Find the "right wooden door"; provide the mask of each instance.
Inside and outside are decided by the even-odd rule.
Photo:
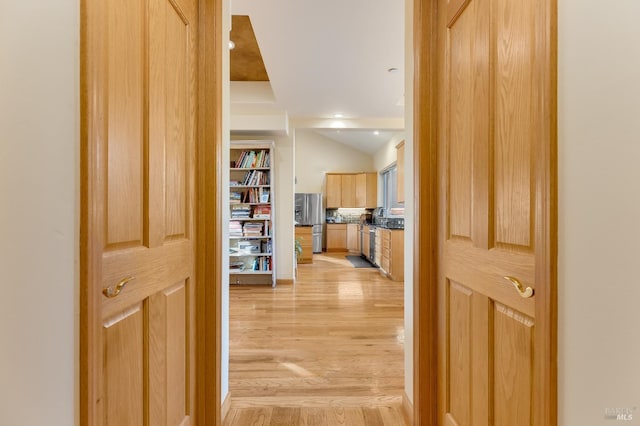
[[[551,243],[541,219],[546,217],[549,167],[548,152],[552,143],[548,113],[552,102],[547,85],[549,59],[552,53],[547,42],[551,29],[547,13],[552,0],[438,0],[438,187],[439,191],[438,330],[438,422],[443,425],[544,425],[546,421],[541,414],[548,405],[536,392],[545,392],[541,378],[550,367],[544,364],[546,347],[539,343],[546,340],[535,334],[540,321],[546,327],[550,320],[537,303],[548,304],[550,295],[536,291],[547,277],[535,272],[543,269],[541,253],[547,253]],[[548,398],[555,398],[549,388]]]

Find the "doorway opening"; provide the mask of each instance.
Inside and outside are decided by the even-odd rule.
[[[291,292],[303,302],[305,301],[299,290],[305,286],[304,280],[315,275],[321,277],[321,270],[333,271],[338,277],[328,278],[333,284],[335,296],[322,296],[339,302],[341,293],[344,299],[342,308],[348,313],[349,307],[350,300],[355,299],[357,293],[373,297],[362,304],[371,304],[372,310],[391,311],[395,309],[395,321],[400,321],[393,324],[393,331],[387,332],[387,336],[397,345],[406,339],[404,332],[404,323],[406,319],[404,315],[404,290],[400,287],[400,292],[395,295],[393,301],[385,301],[369,293],[366,287],[367,283],[377,284],[385,280],[392,281],[382,276],[374,267],[369,271],[356,270],[359,278],[351,278],[355,283],[352,289],[339,279],[345,275],[348,267],[355,271],[345,258],[346,252],[339,256],[333,252],[316,254],[317,260],[311,265],[299,265],[297,269],[298,273],[296,278],[293,254],[295,229],[293,221],[293,202],[294,194],[298,192],[321,193],[326,197],[325,188],[325,173],[338,172],[350,173],[363,172],[375,173],[376,183],[378,187],[374,194],[375,200],[371,208],[382,206],[382,184],[379,180],[378,172],[390,165],[396,161],[396,145],[404,139],[410,140],[406,133],[402,136],[388,144],[391,148],[388,156],[380,166],[374,164],[374,156],[375,152],[358,154],[354,149],[348,148],[342,143],[342,150],[329,156],[328,163],[317,170],[313,169],[318,167],[318,155],[309,154],[305,155],[301,146],[312,137],[321,144],[341,144],[328,137],[327,133],[331,132],[335,133],[339,132],[346,134],[351,130],[355,131],[368,132],[371,140],[380,135],[374,135],[374,131],[378,132],[391,131],[395,133],[404,132],[405,126],[404,120],[386,120],[385,124],[380,124],[383,120],[375,124],[370,119],[368,123],[362,122],[355,125],[352,129],[346,128],[337,129],[331,128],[331,124],[325,120],[324,124],[298,117],[290,116],[286,128],[288,134],[282,133],[277,129],[268,134],[260,134],[254,130],[245,132],[232,128],[231,137],[232,141],[239,139],[252,140],[259,139],[275,141],[276,156],[291,164],[290,169],[283,169],[282,163],[276,164],[279,168],[276,173],[286,177],[277,182],[277,198],[286,205],[277,204],[278,215],[284,214],[291,217],[286,227],[282,226],[281,222],[277,222],[278,233],[282,238],[278,247],[278,257],[284,262],[291,262],[291,275],[283,272],[289,270],[278,263],[280,278],[281,282],[277,282],[275,290],[261,287],[259,291],[266,290],[273,294],[273,299],[268,299],[268,303],[273,304],[275,298],[286,292],[290,286]],[[239,401],[242,394],[234,392],[233,368],[237,365],[234,361],[234,298],[235,286],[229,290],[229,308],[230,312],[229,321],[229,388],[231,397],[230,402]],[[398,375],[397,370],[394,379],[397,384],[394,394],[397,403],[402,405],[405,386],[403,374]],[[295,372],[281,365],[286,363],[301,374],[308,374],[299,369],[287,360],[269,361],[277,364],[275,368],[290,373],[294,378]],[[251,288],[243,287],[237,292],[242,294],[235,301],[241,303],[251,300]],[[351,158],[353,164],[359,160],[368,156],[368,164],[364,165],[357,164],[341,165],[340,161],[346,158]],[[308,367],[299,362],[294,363],[315,375],[307,381],[320,380],[316,376],[320,377],[327,374],[318,374]],[[405,356],[404,351],[396,353],[402,373],[404,373]],[[397,78],[402,72],[394,74],[385,68],[383,73],[390,78]],[[353,340],[366,345],[367,339],[361,332],[359,340],[357,335]],[[313,312],[313,308],[305,307],[295,307],[296,316],[306,309]],[[398,49],[401,55],[404,51],[405,36],[402,32],[402,44]],[[231,109],[233,114],[234,108],[242,113],[249,110],[238,108],[238,104],[232,104]],[[254,29],[259,41],[260,37],[259,24],[254,23]],[[362,392],[354,388],[353,393],[361,392],[351,397],[363,397]],[[403,258],[411,258],[410,250],[405,250]],[[235,40],[235,48],[230,54],[234,55],[240,44]],[[310,181],[302,174],[316,174]],[[287,309],[294,310],[294,303],[290,301]],[[405,67],[404,62],[396,65],[402,71]],[[307,157],[306,161],[297,159],[301,154]],[[285,349],[278,351],[277,347],[270,351],[285,353]],[[237,85],[232,80],[231,87],[232,91]],[[287,281],[297,279],[295,286]],[[341,154],[348,150],[352,152],[347,156]],[[291,253],[284,256],[288,259],[282,260],[283,253]],[[369,273],[369,278],[362,277],[365,273]],[[224,156],[222,164],[228,164]],[[277,356],[273,352],[266,356]],[[342,119],[343,122],[348,123],[349,119]],[[402,13],[403,5],[398,5]],[[397,96],[402,98],[402,90]],[[397,284],[393,284],[396,290],[399,288]],[[348,395],[341,391],[340,396]],[[308,283],[309,287],[317,283]],[[270,392],[277,392],[277,386],[273,386],[276,390]],[[391,137],[385,141],[391,142]],[[286,229],[288,235],[282,232]],[[264,83],[255,83],[260,86]],[[353,312],[358,311],[352,307]],[[323,336],[321,331],[318,336]],[[394,103],[399,100],[395,98]],[[325,240],[327,234],[325,229]],[[401,20],[404,22],[404,15]],[[264,318],[261,323],[264,325]],[[325,284],[325,288],[330,287]],[[356,253],[359,254],[359,248]],[[375,241],[375,237],[371,239]]]

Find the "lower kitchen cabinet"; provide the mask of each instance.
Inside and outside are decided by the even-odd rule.
[[[359,224],[347,224],[347,249],[349,252],[360,253],[360,237]]]
[[[301,258],[296,261],[300,264],[313,263],[313,241],[312,226],[295,226],[295,237],[300,243],[302,250]]]
[[[376,255],[376,262],[380,268],[381,273],[382,273],[394,281],[404,281],[404,230],[376,228],[376,243],[380,242],[380,255]],[[379,251],[376,248],[376,253]]]
[[[347,251],[347,224],[327,224],[327,252]]]

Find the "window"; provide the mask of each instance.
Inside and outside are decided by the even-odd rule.
[[[404,208],[403,204],[398,203],[397,198],[397,168],[396,164],[394,164],[381,172],[383,195],[383,208],[384,206],[386,216],[394,216],[390,214],[392,208]]]

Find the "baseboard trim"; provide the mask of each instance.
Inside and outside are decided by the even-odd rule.
[[[413,425],[413,405],[406,392],[407,391],[403,391],[402,403],[403,413],[408,425]]]
[[[276,282],[277,285],[290,285],[294,284],[294,279],[277,279]]]
[[[227,395],[221,406],[221,421],[223,424],[230,410],[231,404],[231,391],[227,392]]]

